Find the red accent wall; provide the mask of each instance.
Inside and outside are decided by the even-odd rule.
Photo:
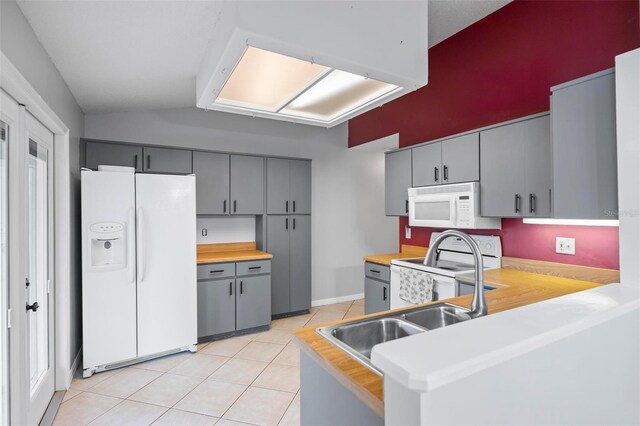
[[[548,110],[551,86],[614,66],[615,55],[640,47],[639,0],[619,1],[546,1],[516,0],[439,44],[429,50],[429,81],[426,86],[349,121],[349,148],[398,132],[401,147],[408,146],[496,123]],[[503,230],[495,233],[503,237],[504,255],[618,269],[618,228],[526,225],[519,219],[503,220]],[[576,236],[576,256],[555,255],[555,236]],[[432,229],[413,228],[413,238],[407,242],[402,237],[400,243],[425,244]],[[406,219],[401,218],[399,225],[403,237]]]

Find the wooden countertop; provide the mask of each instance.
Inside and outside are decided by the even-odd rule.
[[[379,254],[364,256],[365,261],[383,265],[389,266],[392,260],[397,259],[409,258],[418,257],[424,257],[428,249],[427,247],[423,247],[403,244],[401,248],[401,252],[397,253]]]
[[[197,249],[197,264],[204,264],[241,261],[258,260],[268,260],[273,258],[273,255],[263,251],[257,250],[255,242],[241,242],[239,243],[198,244]]]
[[[599,283],[502,268],[485,271],[485,282],[499,286],[494,290],[485,292],[489,315],[533,303],[600,286]],[[382,378],[324,339],[314,331],[320,326],[316,325],[308,328],[299,329],[295,331],[296,340],[301,349],[326,369],[335,378],[349,389],[380,416],[384,417],[383,390]],[[470,306],[472,295],[466,295],[446,300],[451,303],[466,307]],[[390,312],[386,312],[324,324],[325,325],[351,321],[355,319],[380,316]],[[411,308],[401,308],[394,311],[400,311]]]

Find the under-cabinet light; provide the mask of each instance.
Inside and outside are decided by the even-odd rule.
[[[572,219],[552,219],[546,218],[535,219],[531,218],[529,219],[523,219],[523,222],[527,224],[557,225],[587,226],[599,226],[614,227],[619,226],[619,220],[594,220]]]

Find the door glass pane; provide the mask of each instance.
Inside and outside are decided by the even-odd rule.
[[[8,237],[7,226],[8,204],[8,135],[9,129],[7,124],[0,120],[0,309],[4,312],[7,307],[8,293]],[[8,344],[6,329],[7,331],[4,314],[0,323],[0,378],[1,382],[0,419],[0,423],[7,424],[8,390],[8,376],[7,372],[8,358]]]
[[[415,215],[416,219],[423,220],[450,220],[450,201],[442,201],[440,202],[417,202],[415,205]]]
[[[49,239],[48,230],[48,166],[48,150],[34,141],[29,139],[28,172],[28,262],[29,284],[26,289],[28,304],[38,303],[38,310],[27,312],[27,328],[29,335],[29,343],[30,381],[32,394],[38,387],[49,367],[48,316],[49,305],[47,284],[48,278],[48,243]]]

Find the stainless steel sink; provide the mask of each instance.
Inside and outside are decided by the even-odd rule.
[[[401,315],[401,318],[425,328],[429,330],[440,328],[451,325],[471,319],[471,318],[468,314],[469,310],[467,309],[451,305],[436,306],[431,307],[407,313]]]
[[[470,310],[448,303],[439,303],[432,305],[410,309],[379,316],[374,318],[362,319],[340,324],[318,328],[317,332],[324,338],[344,351],[377,374],[382,375],[371,363],[370,357],[373,347],[382,343],[454,324],[471,319],[467,314]]]

